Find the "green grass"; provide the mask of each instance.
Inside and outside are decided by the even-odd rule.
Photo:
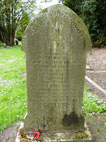
[[[26,102],[27,98],[26,91],[26,78],[21,76],[23,72],[25,72],[26,71],[25,66],[25,58],[24,60],[25,53],[20,50],[20,46],[16,46],[12,47],[8,47],[7,49],[0,48],[0,131],[10,126],[15,122],[18,122],[23,119],[25,114],[27,111],[27,106]],[[84,96],[83,114],[84,112],[85,114],[95,112],[95,113],[99,112],[103,112],[105,109],[105,107],[103,101],[99,100],[96,96],[89,92],[88,91],[87,87],[85,87]]]
[[[102,101],[104,100],[99,99],[96,95],[88,91],[88,87],[85,86],[84,93],[83,104],[82,111],[84,114],[93,113],[101,113],[106,112],[106,104]]]
[[[3,129],[8,127],[15,122],[21,120],[24,116],[27,110],[26,99],[26,79],[21,76],[22,73],[25,72],[25,59],[23,59],[25,55],[24,52],[21,51],[19,46],[15,46],[13,47],[9,47],[6,49],[1,48],[0,51],[0,130],[4,130]]]

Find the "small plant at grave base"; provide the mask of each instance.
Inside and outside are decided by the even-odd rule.
[[[88,89],[85,85],[84,95],[83,104],[82,111],[84,114],[89,115],[91,113],[92,114],[97,113],[97,114],[101,113],[106,112],[106,104],[94,94],[88,91]]]
[[[76,132],[74,137],[72,138],[75,139],[85,139],[89,136],[88,135],[85,131],[79,131],[81,132]]]
[[[27,137],[27,136],[24,132],[24,128],[22,127],[19,132],[20,134],[20,142],[28,142],[32,139],[28,138]]]

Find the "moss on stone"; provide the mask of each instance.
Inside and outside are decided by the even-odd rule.
[[[81,132],[76,132],[73,138],[74,139],[79,139],[77,140],[81,139],[85,139],[88,138],[89,135],[88,135],[86,131],[79,131]]]

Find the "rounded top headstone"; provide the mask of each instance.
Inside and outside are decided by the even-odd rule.
[[[84,118],[81,112],[83,100],[83,96],[85,73],[87,52],[91,49],[91,42],[88,30],[87,29],[81,18],[70,9],[63,5],[57,4],[41,11],[35,18],[28,26],[25,32],[23,40],[23,49],[26,53],[27,84],[28,102],[28,114],[25,120],[25,131],[29,133],[31,131],[33,132],[34,129],[37,128],[42,131],[53,131],[72,130],[76,129],[82,130],[84,127]]]
[[[43,10],[38,14],[35,17],[32,22],[28,25],[24,34],[22,45],[22,50],[25,51],[27,47],[28,37],[29,34],[32,34],[33,37],[36,32],[36,34],[40,32],[40,28],[43,26],[47,27],[49,22],[51,22],[51,27],[53,26],[52,23],[53,20],[56,20],[57,17],[61,22],[59,23],[64,24],[68,24],[65,26],[69,25],[73,25],[76,31],[84,41],[84,47],[87,52],[90,51],[90,50],[92,46],[91,39],[87,28],[82,20],[74,11],[69,8],[65,6],[60,4],[55,4],[57,5],[50,6],[50,7]],[[64,29],[64,26],[63,27]],[[71,26],[70,27],[71,29]]]

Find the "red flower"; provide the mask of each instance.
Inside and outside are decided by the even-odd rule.
[[[40,132],[38,131],[34,131],[33,133],[33,137],[39,138],[40,134]]]

